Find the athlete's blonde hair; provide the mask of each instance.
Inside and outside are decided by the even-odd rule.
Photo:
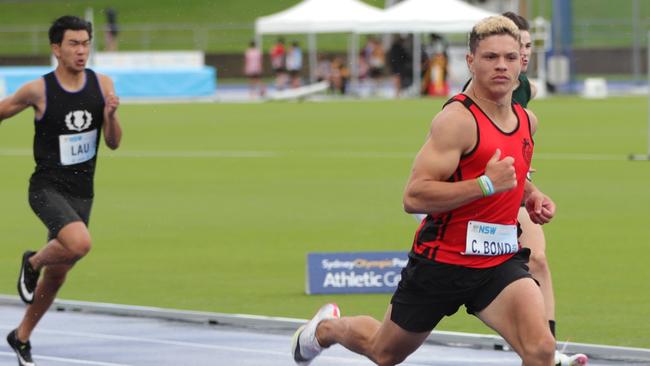
[[[493,35],[511,35],[519,44],[520,40],[520,31],[516,24],[510,19],[504,16],[499,15],[486,18],[482,20],[473,27],[469,35],[469,41],[468,43],[471,54],[475,52],[479,42],[484,39]]]

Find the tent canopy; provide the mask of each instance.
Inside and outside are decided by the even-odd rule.
[[[405,0],[372,17],[362,18],[356,30],[359,33],[459,33],[469,32],[477,22],[485,18],[496,14],[471,5],[459,0]]]
[[[364,3],[358,0],[304,0],[296,5],[278,13],[258,18],[255,23],[256,34],[298,34],[321,33],[349,33],[355,31],[361,19],[373,18],[381,14],[382,10]]]

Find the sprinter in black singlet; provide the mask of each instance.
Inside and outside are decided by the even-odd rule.
[[[87,254],[92,246],[88,225],[94,193],[93,184],[98,148],[102,131],[107,146],[112,149],[118,148],[122,134],[117,112],[119,102],[111,79],[86,68],[92,35],[92,28],[89,22],[74,16],[64,16],[54,21],[49,31],[49,37],[52,51],[58,62],[56,69],[40,78],[27,83],[15,93],[0,102],[0,122],[32,106],[35,112],[34,156],[36,168],[30,180],[29,191],[29,202],[32,209],[48,229],[48,243],[38,251],[27,251],[23,253],[17,286],[20,297],[28,306],[20,325],[8,334],[7,341],[16,353],[20,366],[34,366],[29,339],[35,327],[52,303],[68,272],[76,262]],[[41,269],[44,275],[39,280]]]

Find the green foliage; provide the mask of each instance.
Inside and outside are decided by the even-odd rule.
[[[299,0],[219,0],[147,0],[141,1],[119,0],[32,0],[28,1],[3,1],[0,17],[0,55],[50,54],[46,31],[53,18],[66,14],[84,16],[86,9],[93,8],[96,33],[95,42],[99,50],[104,49],[105,9],[111,7],[117,10],[119,23],[122,30],[119,36],[121,50],[177,50],[198,49],[213,53],[241,53],[254,35],[254,23],[256,18],[283,10],[299,2]],[[633,10],[633,0],[614,1],[606,0],[573,0],[574,26],[574,41],[577,48],[592,47],[630,47],[632,43],[632,14],[638,14],[641,29],[640,42],[644,46],[650,15],[650,2],[639,1],[638,11]],[[344,34],[318,35],[318,48],[324,51],[342,51],[346,49],[347,38]],[[552,13],[552,0],[535,0],[528,2],[527,13],[531,19],[540,16],[551,19]],[[362,0],[369,4],[382,8],[386,5],[384,0]],[[302,35],[287,35],[288,39],[295,39],[305,45],[307,39]],[[276,36],[268,36],[263,39],[267,47]],[[464,43],[464,36],[453,36],[454,41]]]
[[[372,102],[123,105],[120,110],[125,133],[122,147],[115,152],[102,148],[96,179],[96,198],[91,221],[93,249],[71,274],[60,298],[234,313],[243,313],[308,318],[321,303],[332,300],[340,304],[344,314],[368,314],[382,318],[390,295],[346,295],[308,296],[304,294],[305,256],[310,251],[408,250],[417,223],[402,211],[401,196],[413,158],[427,134],[430,121],[444,101],[439,99]],[[627,154],[646,152],[646,98],[614,98],[596,101],[573,98],[552,98],[531,103],[541,122],[536,139],[535,182],[559,204],[557,219],[545,228],[556,293],[559,340],[650,348],[646,327],[650,294],[646,225],[650,196],[648,163],[626,161]],[[46,231],[27,205],[27,181],[33,167],[30,144],[33,132],[31,112],[26,112],[0,125],[0,168],[4,173],[0,199],[4,214],[0,224],[5,254],[0,259],[0,293],[14,294],[19,257],[24,249],[42,246]],[[488,328],[462,311],[442,323],[439,329],[488,333]]]
[[[119,37],[121,50],[174,50],[201,49],[209,52],[228,53],[241,53],[254,35],[254,23],[256,18],[283,10],[299,2],[298,0],[276,0],[272,1],[250,0],[188,0],[162,0],[152,1],[106,0],[84,1],[50,0],[3,2],[0,17],[0,30],[16,30],[12,32],[0,32],[0,54],[49,54],[49,46],[46,33],[49,26],[56,17],[66,14],[84,16],[86,9],[94,9],[95,43],[98,49],[104,49],[104,32],[106,25],[104,9],[111,7],[117,10],[118,20],[121,30]],[[346,50],[347,40],[346,35],[322,35],[318,37],[319,50]],[[371,5],[383,7],[384,0],[364,0]],[[305,45],[307,39],[301,35],[286,37],[296,39]],[[269,36],[264,38],[268,45],[276,36]],[[18,32],[16,28],[27,30]]]

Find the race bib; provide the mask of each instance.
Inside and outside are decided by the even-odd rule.
[[[469,221],[467,229],[466,244],[465,255],[495,256],[513,253],[516,253],[519,249],[517,237],[517,230],[516,225],[506,225],[487,223],[476,221]]]
[[[92,159],[96,154],[97,129],[95,129],[87,132],[75,134],[61,135],[59,137],[60,155],[61,165],[69,165],[81,163]]]

